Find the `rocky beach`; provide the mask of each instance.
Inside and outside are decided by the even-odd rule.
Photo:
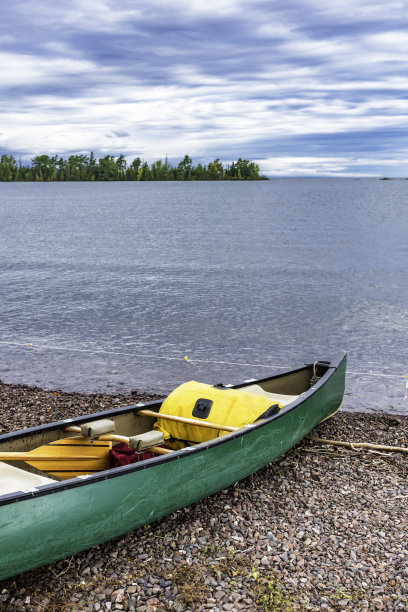
[[[0,583],[0,610],[49,612],[124,610],[135,612],[196,611],[387,610],[408,610],[408,495],[407,476],[408,454],[401,452],[340,447],[314,442],[317,438],[408,447],[408,417],[344,412],[340,410],[333,418],[321,424],[295,448],[259,472],[213,496],[117,539],[49,565]],[[136,391],[129,396],[93,395],[44,390],[0,383],[0,429],[2,433],[51,421],[156,398]]]

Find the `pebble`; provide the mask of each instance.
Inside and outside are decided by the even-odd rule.
[[[284,456],[257,473],[207,499],[174,513],[151,525],[53,564],[4,581],[0,586],[0,611],[45,612],[57,610],[154,612],[227,611],[251,612],[264,609],[263,603],[273,592],[288,610],[406,610],[408,599],[407,455],[402,453],[378,454],[317,445],[306,439]],[[131,397],[66,393],[0,383],[0,428],[5,432],[50,421],[156,398],[134,392]],[[408,417],[341,412],[314,429],[312,437],[395,445],[407,445]]]

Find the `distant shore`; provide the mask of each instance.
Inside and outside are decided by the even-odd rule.
[[[16,160],[13,155],[2,155],[0,159],[0,182],[27,181],[65,182],[70,181],[193,181],[236,180],[269,180],[259,174],[259,166],[251,160],[239,158],[224,167],[219,158],[206,164],[199,163],[195,166],[191,157],[187,154],[176,166],[169,163],[168,159],[155,161],[151,165],[138,157],[129,164],[124,155],[115,156],[106,155],[97,159],[92,152],[89,156],[84,154],[72,155],[67,158],[61,156],[44,154],[33,157],[30,165],[24,165]]]
[[[321,424],[301,443],[277,461],[235,485],[155,523],[53,564],[4,581],[0,585],[0,610],[55,612],[63,610],[127,610],[136,612],[185,611],[323,610],[406,610],[408,598],[408,570],[406,565],[408,536],[406,514],[408,457],[402,453],[356,451],[313,443],[312,438],[318,437],[357,442],[361,441],[407,447],[408,417],[339,412],[333,418]],[[68,393],[0,383],[0,428],[2,433],[47,422],[157,398],[147,393],[135,391],[130,395]]]

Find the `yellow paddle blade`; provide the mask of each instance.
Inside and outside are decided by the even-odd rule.
[[[55,441],[51,443],[28,452],[34,458],[26,461],[28,464],[40,470],[51,474],[57,477],[64,479],[72,478],[78,476],[98,472],[109,468],[109,451],[112,447],[112,442],[108,441],[91,440],[78,436],[79,437],[66,438]],[[89,455],[89,460],[83,460],[83,457]],[[78,456],[82,457],[80,461],[76,460]],[[44,455],[47,455],[47,460],[43,460]],[[40,455],[38,459],[34,459],[36,455]],[[51,461],[51,457],[55,457],[55,461]]]

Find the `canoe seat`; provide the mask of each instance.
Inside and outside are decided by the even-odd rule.
[[[111,433],[115,431],[115,425],[114,421],[106,419],[102,419],[90,422],[81,425],[81,434],[83,437],[96,438],[101,435]]]
[[[0,496],[18,491],[22,491],[43,485],[55,482],[57,481],[40,475],[34,474],[0,461]]]
[[[164,444],[164,436],[162,432],[154,430],[139,434],[129,438],[129,447],[138,452],[142,452],[151,448]]]
[[[273,401],[277,402],[284,406],[288,405],[299,397],[298,395],[288,395],[282,394],[272,393],[265,391],[260,385],[254,384],[242,388],[242,390],[246,392],[264,396],[269,398]]]

